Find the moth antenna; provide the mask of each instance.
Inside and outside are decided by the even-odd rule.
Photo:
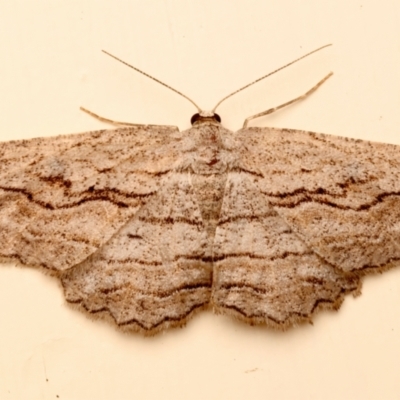
[[[305,58],[308,56],[321,50],[332,45],[333,44],[327,44],[312,51],[304,55],[285,65],[265,75],[246,85],[228,95],[218,102],[216,106],[212,109],[212,112],[215,112],[217,108],[223,102],[232,96],[245,89],[272,75]]]
[[[113,58],[131,68],[145,76],[160,84],[174,92],[186,99],[194,105],[200,113],[202,111],[200,107],[192,100],[187,96],[175,89],[161,81],[152,76],[137,68],[133,66],[113,55],[104,50],[101,51]]]

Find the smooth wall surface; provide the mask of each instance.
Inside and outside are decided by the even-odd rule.
[[[335,75],[306,100],[271,116],[254,121],[251,125],[285,127],[400,144],[400,4],[397,0],[323,1],[203,0],[91,1],[16,0],[0,2],[0,140],[37,137],[104,129],[108,126],[78,111],[81,105],[109,118],[146,124],[178,125],[180,129],[189,129],[194,107],[179,96],[101,53],[103,48],[185,93],[206,109],[210,109],[225,95],[315,48],[330,43],[334,45],[229,99],[218,111],[226,128],[238,130],[246,117],[289,100],[305,92],[332,70]],[[250,326],[207,312],[198,315],[183,329],[175,329],[151,338],[123,334],[101,321],[95,322],[67,306],[60,287],[55,280],[33,269],[2,265],[0,269],[0,399],[210,399],[400,399],[400,269],[366,278],[361,298],[348,297],[338,313],[327,312],[317,315],[313,326],[304,325],[285,333]]]

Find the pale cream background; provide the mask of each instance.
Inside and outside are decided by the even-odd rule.
[[[205,108],[210,108],[226,94],[305,53],[329,42],[335,45],[229,100],[218,110],[226,127],[236,130],[247,116],[279,104],[303,93],[331,70],[336,74],[310,98],[275,115],[253,122],[259,126],[288,127],[400,144],[400,4],[398,0],[370,1],[335,0],[269,1],[188,0],[104,1],[13,0],[0,2],[0,139],[4,140],[80,132],[108,127],[79,111],[80,104],[110,118],[141,123],[173,125],[185,130],[195,109],[185,100],[106,56],[100,50],[105,49],[179,89]],[[184,329],[173,330],[152,338],[124,335],[102,322],[93,322],[66,305],[57,282],[34,270],[16,268],[9,265],[0,267],[0,399],[342,399],[400,399],[400,269],[366,279],[362,296],[356,299],[348,297],[339,313],[323,313],[316,318],[314,326],[305,325],[286,333],[251,327],[208,312],[199,315]]]

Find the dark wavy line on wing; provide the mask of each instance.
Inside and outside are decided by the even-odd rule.
[[[257,313],[253,314],[248,314],[243,310],[236,306],[232,305],[224,305],[221,307],[235,311],[240,314],[244,317],[250,319],[256,318],[260,318],[267,319],[272,321],[278,325],[284,325],[294,316],[302,318],[309,318],[314,312],[319,305],[323,303],[334,304],[337,299],[333,300],[323,299],[318,299],[314,304],[312,310],[308,313],[291,312],[289,316],[282,320],[275,318],[268,314]]]
[[[232,310],[238,313],[244,317],[249,319],[254,318],[262,318],[270,320],[279,325],[282,324],[282,325],[287,321],[285,320],[279,320],[267,314],[259,314],[261,313],[255,314],[248,314],[238,307],[233,305],[224,305],[220,307],[231,310]]]
[[[166,316],[166,317],[154,324],[149,327],[144,325],[138,320],[134,318],[130,320],[123,323],[118,323],[108,308],[106,307],[96,310],[92,310],[88,309],[82,301],[80,301],[74,304],[78,304],[84,308],[88,313],[92,314],[96,314],[102,312],[107,312],[111,317],[114,321],[116,325],[120,327],[132,325],[137,325],[143,330],[149,332],[157,328],[163,324],[169,322],[176,322],[183,321],[187,317],[193,312],[198,309],[200,309],[208,305],[209,301],[199,303],[195,304],[187,310],[187,312],[181,314],[175,317]]]
[[[277,217],[278,215],[274,209],[271,209],[271,211],[267,213],[258,215],[249,215],[239,214],[232,217],[230,217],[218,220],[217,228],[218,227],[220,227],[226,224],[234,223],[241,220],[245,220],[249,222],[252,221],[257,221],[272,217]],[[289,226],[287,231],[282,231],[279,233],[286,233],[291,232]]]
[[[263,178],[264,178],[264,175],[260,172],[255,171],[244,167],[245,166],[236,166],[230,169],[229,170],[230,174],[232,172],[240,173],[242,172],[256,177]]]
[[[163,291],[162,290],[158,291],[148,291],[142,290],[138,288],[134,288],[135,294],[139,294],[146,295],[160,299],[170,297],[180,292],[195,291],[199,289],[204,289],[211,288],[211,282],[201,282],[203,283],[189,284],[185,285],[185,284]],[[108,289],[100,289],[99,291],[104,294],[108,295],[121,290],[124,290],[126,285]]]
[[[303,203],[308,203],[313,202],[344,210],[361,211],[369,210],[371,208],[383,202],[385,198],[392,196],[399,196],[400,192],[388,192],[382,193],[375,197],[375,200],[356,207],[342,205],[326,199],[313,198],[313,195],[327,195],[333,198],[342,199],[346,199],[346,196],[342,196],[330,194],[321,188],[321,191],[308,191],[305,189],[298,189],[292,192],[276,194],[261,192],[265,195],[269,197],[269,202],[273,207],[290,208],[294,208]],[[304,197],[290,203],[283,203],[275,202],[270,198],[283,199],[298,195],[303,195]]]
[[[396,262],[400,261],[400,257],[390,257],[383,263],[375,265],[367,264],[363,265],[361,268],[351,271],[356,273],[365,274],[369,272],[374,272],[377,270],[384,269],[389,267],[390,269],[390,264]]]
[[[162,225],[166,224],[171,225],[177,223],[184,223],[190,225],[199,227],[203,227],[204,226],[202,221],[197,221],[190,219],[182,217],[162,217],[164,218],[158,217],[146,217],[142,215],[143,216],[139,216],[139,221],[144,222],[151,224],[158,225]]]
[[[106,261],[110,264],[128,264],[130,263],[145,266],[159,267],[163,265],[163,262],[151,261],[145,261],[137,259],[129,259],[113,260],[109,259]],[[2,254],[0,250],[0,257],[9,260],[15,260],[22,265],[28,266],[41,267],[53,271],[59,271],[59,270],[49,265],[42,263],[38,263],[34,265],[27,264],[23,260],[19,254]],[[187,260],[191,261],[193,260],[198,261],[202,261],[205,263],[209,263],[213,261],[210,257],[205,257],[200,255],[192,256],[178,255],[171,261]],[[74,240],[77,242],[87,243],[87,240]],[[69,270],[75,266],[72,266],[68,268]]]
[[[64,179],[60,177],[47,177],[34,175],[38,180],[51,184],[56,184],[67,187],[71,187],[71,181],[67,179]],[[144,170],[136,170],[130,173],[135,175],[135,176],[139,175],[146,176],[157,177],[165,175],[171,172],[171,168],[155,172]],[[120,164],[114,165],[111,167],[103,168],[99,168],[92,164],[91,163],[91,167],[99,174],[104,174],[108,172],[112,172]],[[125,159],[127,160],[123,160],[124,163],[129,161],[129,159]],[[36,163],[32,163],[31,166],[35,164]]]
[[[86,195],[91,197],[84,198],[78,201],[72,202],[71,203],[56,207],[48,203],[39,200],[35,200],[33,195],[28,191],[24,189],[11,188],[7,187],[0,186],[0,188],[6,192],[12,192],[21,194],[25,196],[29,202],[31,202],[43,208],[50,210],[68,209],[76,207],[87,202],[96,201],[103,200],[101,201],[106,201],[115,205],[122,208],[129,207],[129,204],[125,203],[121,201],[116,201],[112,199],[105,194],[109,193],[113,193],[121,196],[127,198],[147,198],[151,196],[157,192],[151,192],[144,194],[124,193],[116,189],[89,190],[81,193],[82,196]]]
[[[119,265],[134,264],[138,264],[144,266],[149,266],[158,267],[163,265],[163,262],[159,261],[150,261],[142,260],[134,258],[126,258],[122,259],[107,259],[106,262],[110,265]]]
[[[252,314],[248,314],[243,310],[236,306],[223,304],[221,307],[235,311],[244,317],[250,319],[254,318],[258,318],[267,319],[272,321],[278,325],[283,325],[287,324],[290,319],[294,316],[303,319],[309,319],[312,315],[318,308],[322,304],[330,304],[334,306],[338,304],[335,304],[340,300],[342,296],[351,292],[357,289],[357,287],[349,289],[341,289],[335,299],[317,299],[314,303],[309,313],[291,312],[287,318],[280,320],[271,316],[271,315],[259,313]],[[338,306],[342,303],[340,302]]]
[[[249,289],[249,290],[258,294],[265,294],[271,291],[267,289],[262,287],[253,285],[248,283],[225,283],[218,287],[218,290],[223,289],[228,291],[233,289],[236,290],[243,290]],[[305,277],[301,279],[301,282],[314,285],[322,285],[326,282],[323,279],[315,277]]]
[[[161,261],[149,261],[143,260],[136,258],[126,258],[122,259],[108,259],[106,260],[108,264],[113,265],[136,264],[144,266],[148,266],[159,267],[165,264]],[[202,261],[208,263],[214,261],[209,257],[205,257],[201,254],[197,255],[191,255],[177,254],[169,261],[176,262],[180,260],[186,261],[184,260],[191,261]]]
[[[222,261],[232,258],[241,258],[246,257],[251,259],[273,261],[279,259],[284,259],[290,256],[296,256],[311,255],[315,253],[311,252],[305,252],[301,253],[289,252],[282,253],[281,255],[272,257],[260,256],[247,252],[241,253],[233,253],[216,256],[191,255],[176,255],[171,261],[175,262],[180,260],[187,261],[201,261],[205,263],[210,263]],[[158,267],[163,265],[163,262],[153,261],[147,261],[136,259],[130,258],[125,259],[117,260],[106,260],[110,264],[127,264],[131,263],[146,266],[151,266]]]
[[[28,264],[22,260],[21,256],[18,254],[5,255],[0,253],[0,257],[7,261],[15,261],[19,263],[20,265],[30,267],[38,267],[46,269],[51,271],[58,272],[59,272],[59,270],[51,267],[42,263]]]
[[[280,259],[284,259],[291,256],[313,255],[314,253],[310,251],[311,252],[283,252],[282,254],[270,257],[263,256],[259,256],[249,252],[237,253],[233,253],[216,256],[213,257],[213,261],[216,262],[222,261],[226,259],[233,258],[239,258],[246,257],[251,259],[262,260],[272,261]]]
[[[122,326],[137,325],[144,330],[149,331],[153,330],[157,328],[163,324],[167,322],[177,322],[182,321],[187,317],[193,312],[198,309],[200,309],[208,305],[210,301],[205,301],[207,302],[202,302],[195,304],[187,310],[187,312],[181,314],[175,317],[172,317],[168,316],[164,318],[155,324],[154,324],[150,327],[145,326],[136,319],[132,319],[126,322],[119,324],[116,322],[114,318],[113,318],[115,322],[118,326]]]

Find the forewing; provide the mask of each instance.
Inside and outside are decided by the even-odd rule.
[[[237,150],[239,157],[239,167],[251,174],[259,191],[278,214],[315,254],[337,269],[345,272],[378,270],[396,265],[400,259],[400,146],[370,142],[301,131],[263,128],[250,128],[236,133],[235,140],[242,145]]]
[[[156,126],[137,126],[122,129],[91,132],[81,134],[0,143],[0,258],[16,259],[24,265],[39,266],[54,270],[65,270],[81,262],[107,242],[146,202],[149,197],[159,189],[162,176],[168,173],[179,158],[180,134],[176,127]]]

